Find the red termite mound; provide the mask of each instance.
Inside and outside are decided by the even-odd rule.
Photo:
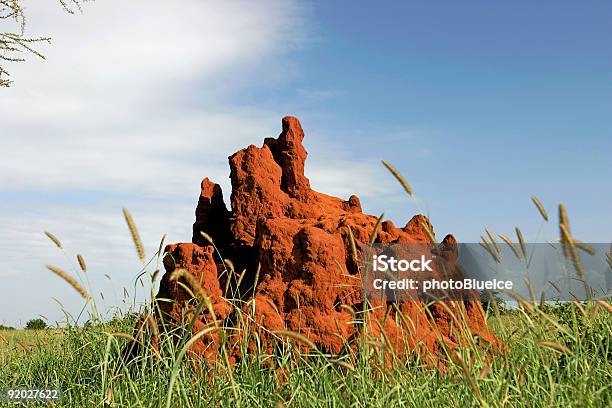
[[[285,117],[282,121],[282,132],[278,138],[266,138],[262,147],[250,146],[229,157],[231,172],[231,211],[226,208],[220,186],[206,178],[202,181],[191,243],[168,245],[164,262],[166,273],[161,281],[158,298],[173,299],[173,303],[163,303],[161,309],[166,322],[178,322],[193,317],[195,306],[189,303],[191,296],[184,285],[190,285],[186,279],[170,280],[171,273],[178,268],[184,269],[198,281],[210,299],[210,307],[204,309],[193,328],[196,333],[216,319],[219,326],[236,325],[237,307],[252,315],[253,329],[258,335],[265,350],[272,351],[274,332],[287,329],[305,336],[324,352],[337,354],[349,347],[354,348],[361,333],[379,339],[384,348],[402,356],[409,352],[420,353],[434,363],[442,344],[455,348],[474,334],[492,346],[499,344],[487,327],[478,301],[451,302],[425,307],[420,301],[389,302],[383,299],[364,306],[360,284],[359,261],[352,249],[349,228],[357,244],[368,243],[377,223],[377,217],[363,213],[359,199],[354,195],[345,200],[314,191],[303,172],[307,153],[302,144],[304,133],[297,117]],[[401,229],[389,221],[379,223],[375,243],[430,243],[430,237],[423,226],[425,222],[433,230],[426,217],[417,214]],[[212,331],[195,343],[192,352],[214,360],[219,348],[219,333]],[[240,293],[247,306],[236,306],[224,299],[226,286],[231,293]],[[227,274],[222,258],[232,260],[235,272]],[[452,249],[456,243],[453,235],[447,235],[442,244]],[[238,347],[229,352],[233,358],[239,358]],[[246,269],[239,286],[236,278]],[[201,232],[212,238],[214,246]]]

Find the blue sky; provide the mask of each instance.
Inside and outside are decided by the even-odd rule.
[[[551,225],[544,225],[529,198],[535,193],[553,215],[559,202],[567,205],[574,235],[585,242],[609,242],[611,225],[612,71],[612,5],[606,1],[474,2],[384,2],[373,5],[345,1],[319,2],[270,1],[223,4],[185,0],[176,10],[167,10],[162,2],[135,1],[118,8],[119,0],[108,0],[87,4],[82,15],[68,16],[53,4],[38,5],[29,0],[31,34],[51,34],[55,43],[43,49],[48,59],[12,66],[14,86],[0,92],[0,143],[7,154],[0,164],[0,254],[6,262],[2,276],[8,295],[0,298],[0,323],[19,324],[40,313],[54,321],[62,318],[53,295],[74,312],[82,306],[77,296],[43,268],[47,262],[69,269],[77,252],[89,261],[93,285],[105,294],[107,308],[121,305],[121,287],[131,288],[139,267],[121,216],[121,207],[130,207],[151,254],[165,232],[171,242],[189,241],[200,179],[208,175],[229,191],[227,156],[242,147],[279,133],[281,116],[292,113],[302,119],[309,156],[306,171],[315,189],[344,197],[357,193],[366,212],[385,215],[401,226],[417,211],[428,212],[439,234],[454,233],[463,243],[477,240],[485,226],[509,235],[517,224],[531,241],[556,240],[555,215]],[[391,161],[414,187],[418,202],[411,202],[381,166],[380,159]],[[58,253],[41,231],[52,230],[66,245],[68,257]]]

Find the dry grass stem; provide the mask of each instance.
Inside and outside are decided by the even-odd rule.
[[[356,243],[352,230],[350,226],[346,226],[348,227],[348,232],[351,249],[353,259],[356,265],[358,265],[358,254],[357,250]]]
[[[568,348],[556,342],[550,341],[541,341],[537,344],[543,347],[547,348],[563,353],[568,354],[572,354],[572,351]]]
[[[44,232],[44,233],[58,248],[63,249],[62,245],[58,238],[53,234],[47,231]]]
[[[480,236],[482,241],[480,244],[491,256],[497,263],[501,263],[497,253],[494,251],[489,243],[483,235]]]
[[[568,242],[565,241],[565,235],[563,229],[564,227],[568,235],[570,230],[568,216],[567,218],[567,213],[563,204],[559,204],[558,209],[559,224],[560,234],[560,240],[563,248],[564,254],[568,258],[570,254],[568,246]]]
[[[501,249],[498,244],[495,238],[493,233],[487,228],[489,227],[485,227],[485,231],[488,236],[490,240],[493,244],[498,254],[502,253],[501,252]]]
[[[259,279],[261,268],[261,263],[258,263],[258,265],[255,276],[253,286],[253,293],[255,293],[255,290],[257,286]]]
[[[166,234],[164,234],[161,239],[160,244],[158,250],[158,255],[160,255],[164,252],[162,252],[164,244],[166,238]]]
[[[569,257],[572,261],[578,275],[582,279],[584,279],[584,270],[578,253],[573,239],[565,225],[561,224],[560,227],[562,234],[562,241],[567,249]]]
[[[215,318],[215,314],[213,306],[209,297],[197,279],[185,269],[177,269],[171,274],[170,279],[172,281],[176,281],[181,278],[185,280],[191,289],[193,293],[195,298],[204,303],[216,327],[218,324]],[[179,284],[182,282],[178,282]]]
[[[596,251],[590,246],[589,245],[582,242],[574,239],[574,243],[577,248],[588,254],[592,256],[594,256],[596,255]]]
[[[515,227],[515,231],[519,242],[522,254],[525,259],[527,258],[527,251],[526,246],[522,233],[518,227]]]
[[[47,269],[48,269],[60,277],[64,280],[78,292],[84,299],[88,300],[91,298],[87,291],[71,276],[61,269],[52,265],[46,265]]]
[[[246,267],[241,273],[237,281],[237,287],[239,287],[242,282],[243,279],[246,274]]]
[[[596,305],[602,308],[608,312],[608,313],[612,313],[612,306],[609,301],[602,300],[599,300],[595,301]]]
[[[181,278],[186,281],[188,285],[192,290],[194,294],[197,298],[202,299],[208,298],[208,296],[198,280],[191,274],[187,270],[183,269],[177,269],[171,274],[170,279],[171,281],[175,281]]]
[[[543,206],[539,200],[536,196],[532,195],[532,197],[531,198],[536,207],[545,221],[548,221],[548,215],[546,211]]]
[[[382,160],[383,165],[387,168],[402,186],[411,198],[413,195],[413,191],[411,187],[406,181],[396,168],[388,162],[384,160]]]
[[[341,360],[333,359],[329,359],[330,363],[340,366],[350,371],[355,371],[355,367],[349,363]]]
[[[87,272],[87,267],[84,258],[83,259],[82,255],[78,254],[77,256],[77,260],[81,269],[84,273]]]
[[[384,215],[384,213],[382,213],[377,219],[377,221],[374,227],[370,237],[369,243],[372,244],[374,243],[377,236],[378,230],[383,219]]]
[[[531,301],[535,304],[537,300],[535,290],[530,280],[526,277],[523,278],[523,279],[529,291],[531,299]]]
[[[139,259],[144,263],[145,261],[145,254],[143,245],[130,212],[124,207],[123,212],[124,216],[132,237],[134,243],[136,248]]]
[[[502,240],[508,245],[516,257],[520,260],[521,258],[521,256],[514,244],[509,237],[503,234],[498,234],[498,235],[500,238]]]
[[[576,307],[580,312],[582,316],[586,316],[586,312],[583,306],[579,301],[575,300],[573,302]]]
[[[312,350],[316,350],[316,345],[310,340],[306,337],[298,333],[293,332],[288,330],[276,330],[278,331],[274,331],[274,334],[280,337],[286,337],[297,341],[307,346]]]
[[[226,266],[227,267],[229,268],[229,272],[233,273],[235,270],[233,263],[230,259],[224,259],[223,261]]]
[[[207,240],[211,245],[214,245],[214,242],[211,236],[206,233],[207,232],[200,231],[201,236]]]
[[[431,243],[436,244],[437,244],[437,242],[434,234],[432,230],[427,222],[421,222],[421,226],[422,226],[431,242]]]
[[[159,274],[160,270],[158,269],[157,269],[152,273],[151,277],[151,281],[154,282],[155,282]]]

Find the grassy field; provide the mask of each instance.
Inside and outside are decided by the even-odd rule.
[[[222,362],[199,373],[200,365],[186,357],[181,361],[180,349],[169,350],[157,358],[149,349],[142,352],[140,363],[127,367],[122,363],[121,351],[127,340],[117,333],[133,334],[134,319],[126,318],[84,329],[31,331],[27,330],[3,331],[0,338],[0,387],[57,387],[65,392],[60,406],[77,407],[129,407],[290,406],[299,407],[322,406],[395,406],[426,407],[484,406],[601,407],[612,406],[612,356],[611,343],[612,316],[602,305],[580,308],[570,303],[561,307],[507,312],[489,317],[490,323],[498,335],[507,342],[508,351],[487,360],[476,350],[463,350],[463,364],[451,364],[445,372],[423,366],[417,359],[397,364],[390,370],[381,369],[379,349],[363,350],[357,359],[340,362],[325,356],[304,356],[290,346],[274,355],[253,355],[230,370]]]
[[[127,363],[123,357],[126,344],[133,338],[137,315],[133,314],[106,322],[98,318],[96,323],[81,327],[35,331],[29,330],[0,330],[0,388],[58,388],[63,394],[59,406],[74,407],[266,407],[475,407],[612,407],[612,305],[601,300],[585,302],[569,302],[554,306],[523,301],[519,309],[498,309],[494,301],[487,315],[489,325],[506,346],[502,352],[493,353],[473,339],[472,345],[455,350],[446,350],[446,369],[433,368],[417,358],[395,359],[389,348],[361,343],[358,350],[342,356],[330,356],[312,351],[307,355],[292,341],[279,341],[274,354],[243,352],[244,359],[236,364],[230,364],[223,352],[212,366],[191,357],[186,351],[202,332],[193,336],[191,328],[160,334],[159,351],[151,349],[146,338],[134,359]],[[94,302],[78,281],[59,268],[47,266],[90,301],[92,316],[98,316]],[[560,205],[560,225],[566,244],[575,253],[574,241],[567,231],[567,216]],[[129,213],[124,211],[141,260],[145,260],[141,242]],[[46,233],[60,250],[62,246],[56,237]],[[85,262],[79,257],[82,273],[86,272]],[[74,270],[78,280],[84,282],[79,270]],[[391,357],[393,364],[385,364]],[[237,328],[252,333],[247,328]]]

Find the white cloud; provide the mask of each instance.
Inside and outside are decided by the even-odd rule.
[[[0,194],[7,198],[0,205],[0,257],[4,260],[0,276],[5,294],[0,299],[0,322],[14,323],[42,314],[56,320],[62,315],[52,296],[62,300],[70,311],[78,312],[83,303],[64,282],[43,268],[48,262],[69,269],[76,253],[82,253],[88,262],[93,292],[104,291],[108,306],[120,304],[122,287],[131,288],[140,267],[120,211],[127,206],[133,213],[149,255],[156,251],[161,235],[168,232],[167,242],[189,241],[201,177],[207,176],[221,184],[228,200],[229,186],[227,156],[250,144],[261,145],[263,138],[278,135],[283,112],[256,108],[236,101],[243,88],[286,80],[288,75],[295,75],[295,67],[283,57],[305,40],[304,9],[286,0],[219,2],[190,0],[180,2],[101,0],[86,4],[83,15],[67,16],[53,1],[41,3],[28,0],[29,26],[37,34],[49,34],[54,38],[53,45],[43,49],[48,61],[31,60],[11,67],[13,87],[0,92],[0,145],[4,153],[0,165]],[[306,171],[315,189],[347,198],[351,194],[382,194],[393,182],[375,161],[351,161],[344,146],[338,146],[322,135],[308,134],[306,144],[311,151]],[[61,238],[70,257],[66,259],[42,233],[47,229]],[[302,92],[317,98],[334,97],[335,92]],[[103,274],[113,277],[110,283]]]
[[[220,158],[278,125],[280,113],[259,111],[224,105],[224,95],[235,81],[222,81],[229,86],[219,87],[220,78],[232,71],[238,78],[253,72],[268,59],[293,47],[302,38],[299,10],[293,3],[280,1],[252,2],[227,2],[183,1],[169,8],[167,2],[105,0],[87,4],[83,15],[69,16],[52,2],[41,4],[30,3],[28,26],[53,36],[53,46],[45,50],[47,62],[33,61],[11,67],[15,84],[0,97],[0,117],[3,150],[11,152],[0,164],[0,189],[69,188],[135,190],[174,193],[178,187],[175,177],[180,174],[185,178],[216,171]],[[205,106],[180,108],[201,94],[205,94]]]
[[[104,273],[111,276],[120,299],[121,286],[130,287],[139,267],[121,212],[122,205],[131,209],[150,254],[156,250],[162,233],[168,233],[168,242],[189,241],[201,177],[208,176],[219,181],[228,192],[227,156],[235,150],[278,133],[282,113],[241,106],[225,97],[259,81],[258,73],[265,70],[265,80],[282,80],[286,74],[282,57],[304,39],[302,10],[294,1],[230,2],[186,1],[181,2],[100,0],[86,5],[83,15],[67,16],[56,3],[27,1],[30,35],[47,34],[53,37],[53,46],[41,48],[48,61],[32,60],[9,67],[15,84],[0,94],[0,145],[4,153],[0,166],[0,193],[7,198],[0,208],[0,255],[4,263],[1,275],[5,295],[0,298],[0,322],[16,323],[42,313],[55,320],[62,314],[51,300],[52,295],[66,302],[68,309],[76,312],[82,304],[67,285],[44,269],[46,262],[69,268],[77,251],[85,256],[90,267],[92,283],[96,290],[109,289]],[[66,260],[41,232],[50,230],[61,238],[72,258]],[[106,293],[107,300],[118,298]]]

